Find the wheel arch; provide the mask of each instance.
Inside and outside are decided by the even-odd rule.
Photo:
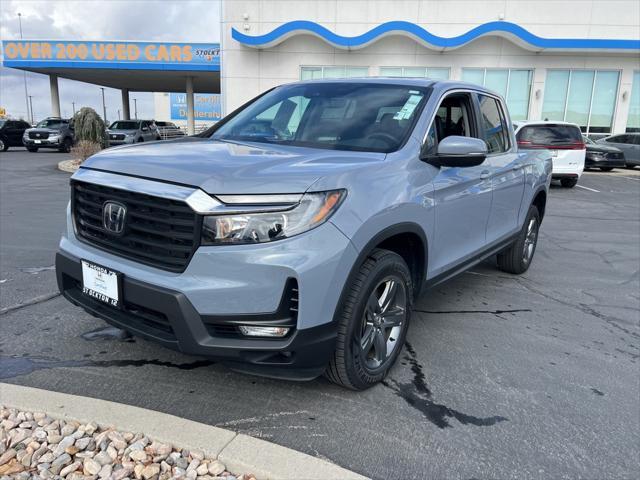
[[[383,248],[397,253],[405,259],[412,275],[414,298],[421,292],[427,272],[428,256],[428,242],[426,234],[419,224],[412,222],[402,222],[385,227],[368,240],[366,244],[360,249],[347,277],[334,313],[334,321],[337,321],[341,309],[344,303],[347,290],[346,286],[352,283],[361,266],[374,249]]]
[[[542,222],[546,210],[547,194],[546,190],[543,188],[539,188],[534,195],[531,204],[536,206],[538,210],[540,217],[540,221]]]

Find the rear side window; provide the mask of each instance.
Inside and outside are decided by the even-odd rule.
[[[562,125],[547,124],[543,125],[532,125],[523,127],[516,135],[518,146],[522,148],[553,148],[575,146],[583,146],[584,143],[581,131],[578,127],[571,125]]]
[[[617,143],[621,143],[625,144],[628,143],[632,143],[631,140],[631,136],[629,135],[623,134],[625,135],[620,135],[612,137],[611,137],[605,140],[608,142]]]
[[[508,134],[505,119],[499,104],[495,98],[482,95],[479,95],[481,126],[484,135],[484,139],[487,144],[489,153],[496,153],[505,152],[509,147]]]

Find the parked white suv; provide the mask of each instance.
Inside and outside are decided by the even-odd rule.
[[[584,169],[586,148],[582,134],[578,125],[566,122],[548,121],[521,121],[513,123],[519,149],[550,149],[553,165],[552,178],[560,180],[563,187],[571,188],[576,185]]]

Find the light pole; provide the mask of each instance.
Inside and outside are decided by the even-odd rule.
[[[103,119],[106,125],[108,123],[107,120],[106,108],[104,92],[104,87],[100,87],[100,88],[102,92],[102,96],[103,112]]]
[[[23,76],[25,96],[25,101],[27,112],[27,116],[29,116],[29,97],[28,93],[27,84],[26,71],[23,71]],[[19,26],[20,39],[22,40],[23,38],[22,28],[21,21],[21,16],[22,16],[20,12],[18,12]],[[30,123],[33,124],[33,117],[31,112],[31,114]]]
[[[118,120],[120,120],[120,109],[117,110]]]
[[[76,114],[75,107],[75,102],[71,102],[72,104],[72,109],[73,115],[75,118],[75,112]]]
[[[35,123],[34,122],[33,107],[32,101],[32,97],[30,94],[28,97],[29,113],[30,111],[31,124]]]
[[[135,98],[133,99],[134,103],[134,118],[137,119],[137,99]]]

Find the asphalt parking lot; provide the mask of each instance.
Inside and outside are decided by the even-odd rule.
[[[11,150],[0,155],[0,308],[35,302],[0,314],[0,381],[95,397],[145,407],[242,432],[321,457],[358,472],[378,479],[561,478],[640,478],[640,374],[640,169],[585,173],[577,189],[552,188],[533,266],[522,278],[503,274],[489,261],[424,295],[418,302],[403,356],[385,383],[360,394],[344,390],[321,379],[302,384],[244,376],[203,359],[185,356],[139,339],[123,339],[109,331],[91,334],[106,325],[58,297],[44,300],[56,291],[52,262],[63,223],[68,194],[68,175],[54,168],[65,154]]]

